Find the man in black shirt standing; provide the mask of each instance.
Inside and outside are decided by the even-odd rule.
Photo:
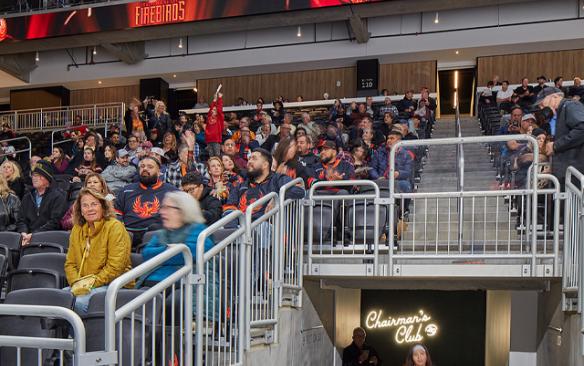
[[[364,329],[360,327],[358,327],[353,330],[353,337],[352,335],[353,342],[343,350],[342,366],[349,366],[370,365],[381,366],[382,363],[375,349],[365,343],[366,333]]]

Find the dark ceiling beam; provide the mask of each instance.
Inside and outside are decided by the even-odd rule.
[[[356,14],[352,14],[348,21],[350,30],[351,30],[352,36],[359,44],[367,43],[370,37],[370,33],[368,32],[368,28],[366,23],[362,20],[360,16]]]
[[[35,54],[28,54],[8,55],[4,55],[0,56],[0,70],[4,71],[12,76],[21,80],[27,83],[31,82],[30,81],[30,72],[35,69],[37,65],[35,61]]]
[[[68,48],[89,47],[106,43],[121,43],[189,36],[265,29],[277,27],[340,21],[348,21],[354,13],[362,19],[373,17],[440,11],[451,9],[469,8],[516,3],[529,2],[534,0],[445,0],[441,1],[429,0],[396,0],[367,4],[296,11],[284,12],[272,14],[220,19],[215,20],[146,27],[120,31],[102,32],[72,36],[0,44],[0,55]]]

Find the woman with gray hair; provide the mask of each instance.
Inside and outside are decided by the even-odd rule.
[[[144,260],[148,260],[152,258],[166,250],[169,244],[174,244],[179,243],[186,244],[190,249],[195,260],[196,253],[197,239],[201,232],[207,228],[199,203],[190,195],[181,191],[174,191],[166,194],[160,208],[160,215],[162,222],[163,229],[158,231],[144,248],[142,252]],[[183,265],[182,257],[178,256],[168,261],[148,276],[145,281],[145,285],[159,282],[174,272]],[[210,237],[205,240],[205,252],[212,248],[214,244]]]

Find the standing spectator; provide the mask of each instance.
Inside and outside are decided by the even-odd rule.
[[[342,366],[349,366],[370,365],[381,366],[381,360],[373,347],[365,343],[366,333],[364,329],[360,327],[358,327],[353,330],[352,342],[349,346],[345,347],[343,351]]]
[[[343,118],[344,116],[344,110],[343,105],[340,99],[335,99],[334,103],[329,112],[329,121],[334,121],[338,118]]]
[[[407,356],[405,361],[404,366],[434,366],[432,361],[428,350],[426,346],[422,344],[414,344],[410,349]]]
[[[180,114],[179,117],[178,121],[174,124],[173,131],[168,131],[174,133],[176,139],[180,138],[181,135],[186,131],[192,129],[192,126],[187,115],[185,114]],[[209,114],[213,111],[209,110]]]
[[[552,172],[560,181],[563,192],[565,183],[565,175],[567,167],[573,166],[580,171],[584,171],[584,125],[584,106],[579,102],[563,98],[563,93],[557,88],[549,87],[541,91],[537,97],[536,104],[543,109],[549,108],[553,113],[550,123],[551,134],[554,138],[553,142],[548,142],[546,148],[546,152],[549,156],[553,156],[552,167]]]
[[[56,230],[60,228],[59,221],[63,216],[67,208],[66,196],[60,189],[51,187],[54,173],[51,164],[43,160],[39,160],[36,164],[32,173],[32,185],[33,189],[25,194],[22,200],[21,213],[17,225],[17,230],[22,234],[22,244],[26,245],[29,243],[33,232]]]
[[[201,149],[206,149],[205,133],[206,123],[204,119],[203,115],[197,113],[195,121],[193,124],[193,132],[195,133],[196,137],[196,141],[199,145]]]
[[[371,96],[367,96],[369,97],[366,97],[366,113],[372,118],[374,118],[376,114],[373,105],[373,99]]]
[[[15,232],[17,228],[17,223],[21,213],[21,204],[20,200],[9,187],[4,176],[0,174],[0,231],[8,231]]]
[[[129,153],[125,150],[117,150],[117,155],[115,163],[111,164],[103,171],[101,175],[105,180],[113,192],[116,193],[125,186],[133,182],[137,172],[135,166],[129,163]]]
[[[130,238],[123,224],[116,219],[111,203],[99,192],[89,189],[82,189],[74,205],[73,220],[75,224],[71,232],[68,251],[65,263],[65,272],[71,292],[76,296],[75,311],[81,315],[86,315],[90,299],[94,294],[106,291],[109,284],[119,276],[131,269],[130,253],[131,247]],[[79,285],[78,281],[89,282],[87,286]]]
[[[160,167],[160,161],[151,157],[144,157],[139,164],[139,172],[140,178],[139,182],[130,184],[119,190],[115,202],[116,210],[127,229],[134,234],[133,239],[133,244],[136,245],[140,243],[145,232],[158,229],[160,226],[159,210],[165,193],[177,190],[174,186],[163,182],[159,179]]]
[[[222,202],[212,194],[212,189],[204,184],[202,175],[196,172],[192,172],[184,176],[181,182],[181,190],[189,194],[199,202],[203,217],[205,218],[205,223],[209,226],[220,219],[222,212]],[[215,156],[213,159],[217,159]]]
[[[25,192],[25,186],[24,181],[21,174],[20,166],[15,162],[11,160],[5,160],[0,167],[2,171],[2,174],[6,180],[8,184],[10,189],[14,192],[21,200]]]
[[[205,138],[207,145],[209,156],[219,156],[221,152],[220,148],[221,144],[224,127],[224,120],[222,92],[221,94],[220,92],[222,85],[220,84],[216,92],[212,103],[211,104],[208,115],[205,133]]]
[[[281,101],[276,100],[273,104],[274,108],[270,111],[272,120],[275,123],[276,127],[280,125],[283,119],[286,112]]]
[[[151,141],[152,139],[152,129],[156,129],[157,133],[162,136],[166,131],[170,130],[171,125],[171,121],[170,116],[167,112],[165,103],[162,101],[157,101],[155,104],[155,108],[153,112],[148,121],[148,130],[151,131],[150,136]]]
[[[135,98],[130,104],[129,109],[124,116],[124,120],[128,138],[132,136],[136,136],[140,142],[147,138],[146,137],[147,128],[147,124],[143,116],[140,112],[139,108],[141,103]]]

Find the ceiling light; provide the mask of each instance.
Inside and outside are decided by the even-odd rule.
[[[297,28],[297,37],[302,37],[302,32],[300,24]]]
[[[459,50],[456,50],[455,53],[457,56],[459,54]]]
[[[183,47],[183,40],[181,37],[179,40],[178,48],[182,49]]]
[[[95,45],[93,48],[92,54],[94,55],[97,55],[97,50]]]
[[[194,87],[193,90],[196,94],[198,91],[197,87]]]
[[[37,50],[35,56],[35,61],[38,62],[39,62],[40,58],[39,56],[39,52]]]
[[[435,15],[434,23],[437,24],[439,23],[439,14],[437,11]]]
[[[175,78],[178,76],[175,74],[173,74],[172,77]]]
[[[102,83],[101,79],[99,82],[98,80],[98,84],[101,85]]]

